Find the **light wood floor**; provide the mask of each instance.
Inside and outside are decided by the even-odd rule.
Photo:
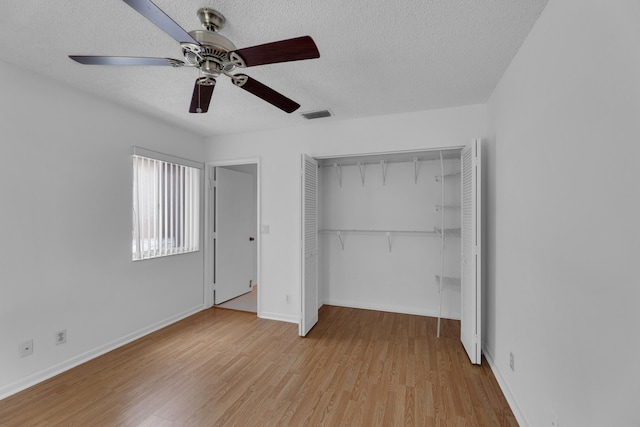
[[[296,325],[260,319],[253,314],[215,308],[207,310],[84,364],[0,402],[0,426],[201,426],[224,425],[253,426],[518,426],[486,362],[479,366],[470,365],[459,341],[459,322],[444,320],[441,339],[435,338],[435,318],[326,306],[321,309],[319,322],[306,338],[298,338]]]

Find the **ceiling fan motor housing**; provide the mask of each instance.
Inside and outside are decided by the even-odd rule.
[[[214,78],[223,72],[229,72],[234,69],[234,65],[229,64],[229,52],[236,50],[236,46],[227,38],[215,32],[222,28],[226,20],[220,12],[210,8],[200,8],[197,13],[204,30],[196,30],[189,32],[189,35],[199,43],[199,45],[185,42],[181,43],[183,54],[187,63],[192,66],[200,68],[203,73]]]
[[[199,46],[191,43],[183,43],[181,44],[185,61],[191,65],[199,68],[208,61],[209,62],[215,64],[215,69],[207,70],[202,71],[214,73],[218,75],[222,72],[229,72],[234,69],[234,65],[229,64],[229,52],[236,50],[235,45],[228,39],[218,33],[206,30],[195,30],[188,33],[201,44]]]

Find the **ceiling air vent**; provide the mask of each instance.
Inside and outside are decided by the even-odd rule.
[[[331,112],[328,110],[321,110],[317,111],[314,111],[300,114],[304,117],[304,118],[309,120],[323,118],[332,116]]]

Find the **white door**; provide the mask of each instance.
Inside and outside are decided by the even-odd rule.
[[[476,139],[468,146],[463,149],[461,158],[462,186],[462,237],[461,314],[461,341],[472,363],[481,364],[481,265],[481,164],[480,139]]]
[[[253,208],[254,188],[254,177],[250,174],[221,167],[217,167],[215,258],[214,280],[215,292],[214,304],[219,304],[243,294],[251,291],[250,282],[253,278],[255,241],[256,231],[254,227],[255,212]]]
[[[317,208],[318,164],[316,160],[303,154],[302,159],[301,188],[302,197],[301,240],[301,316],[299,327],[299,336],[305,336],[318,321],[318,245]]]

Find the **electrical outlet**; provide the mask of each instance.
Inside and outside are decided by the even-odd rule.
[[[30,339],[30,340],[22,342],[20,345],[20,357],[25,357],[33,354],[33,339]]]
[[[510,352],[510,366],[511,370],[515,372],[514,365],[514,357],[513,353]]]
[[[285,301],[286,303],[290,303],[291,301],[290,295],[288,294],[286,295],[285,296]]]
[[[56,345],[58,345],[66,343],[67,339],[67,334],[66,329],[62,329],[64,330],[57,331],[55,335],[55,339]]]

